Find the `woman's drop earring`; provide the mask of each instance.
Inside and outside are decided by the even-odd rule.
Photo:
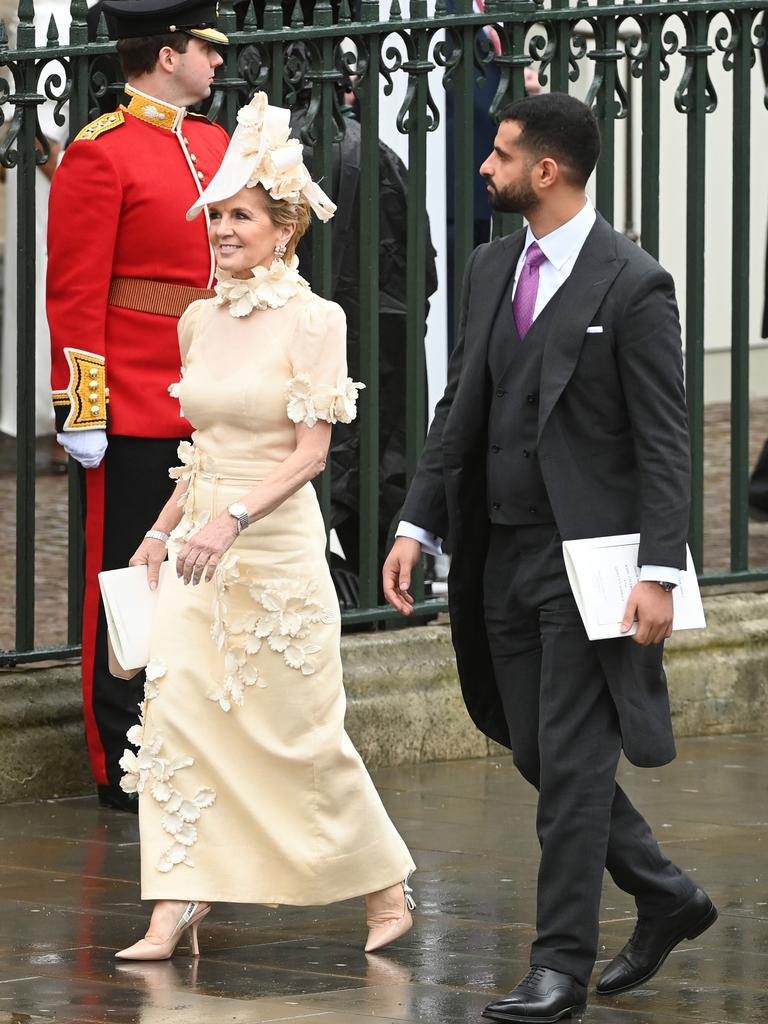
[[[284,256],[287,250],[287,246],[282,243],[277,243],[274,250],[275,259],[281,260]]]

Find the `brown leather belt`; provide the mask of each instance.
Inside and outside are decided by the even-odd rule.
[[[215,294],[214,290],[145,279],[121,277],[112,277],[107,301],[111,305],[132,310],[176,318],[180,317],[193,300],[212,298]]]

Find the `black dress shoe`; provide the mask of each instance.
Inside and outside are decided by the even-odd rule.
[[[101,806],[125,811],[136,814],[138,813],[138,795],[134,793],[130,794],[117,787],[109,785],[98,785],[98,799]]]
[[[586,1006],[586,988],[570,975],[542,966],[533,966],[528,974],[509,995],[491,1003],[483,1011],[482,1016],[491,1020],[503,1022],[538,1022],[542,1024],[552,1024],[564,1018],[585,1012]]]
[[[647,981],[657,973],[674,947],[685,939],[692,940],[714,924],[718,916],[717,909],[703,890],[697,888],[693,895],[672,915],[665,917],[639,917],[633,934],[622,950],[608,965],[599,978],[596,988],[598,995],[610,995],[626,991]]]

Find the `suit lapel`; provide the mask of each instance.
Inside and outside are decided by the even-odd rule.
[[[501,240],[499,244],[498,267],[490,268],[475,286],[473,281],[473,317],[470,329],[477,340],[473,345],[474,353],[473,358],[481,359],[484,366],[487,361],[488,344],[501,304],[507,295],[524,243],[526,233],[523,229]]]
[[[553,299],[559,299],[559,310],[551,320],[545,338],[541,340],[544,346],[542,362],[538,429],[539,439],[550,414],[572,375],[583,345],[586,331],[610,287],[627,260],[617,258],[614,230],[598,213],[596,221],[577,259],[571,274]]]

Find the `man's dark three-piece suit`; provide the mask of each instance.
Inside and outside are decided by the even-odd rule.
[[[675,755],[661,645],[643,647],[626,638],[588,642],[567,581],[561,552],[561,540],[641,532],[639,563],[684,569],[688,521],[689,457],[679,323],[672,279],[649,255],[616,232],[598,215],[569,277],[543,309],[521,343],[512,313],[513,276],[525,242],[524,230],[476,249],[466,270],[457,345],[450,362],[446,391],[439,405],[401,518],[446,539],[452,558],[449,586],[451,624],[463,694],[470,714],[482,732],[511,748],[520,773],[540,790],[537,826],[541,847],[537,932],[530,962],[569,974],[586,984],[595,960],[601,883],[606,866],[618,885],[636,898],[639,914],[667,915],[695,892],[693,882],[661,853],[647,824],[614,781],[620,750],[637,766],[659,766]]]

